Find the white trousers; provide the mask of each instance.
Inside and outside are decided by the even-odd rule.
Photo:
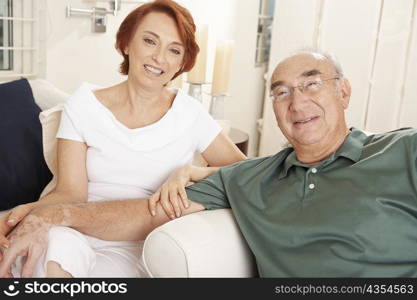
[[[48,245],[45,254],[39,260],[34,270],[33,277],[46,277],[46,264],[50,261],[58,263],[64,271],[68,272],[74,277],[148,277],[142,262],[142,251],[144,241],[137,242],[127,241],[106,241],[85,235],[69,227],[55,226],[50,229]],[[20,262],[12,273],[18,272],[20,276],[21,266]]]

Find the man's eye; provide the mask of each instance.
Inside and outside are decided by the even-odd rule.
[[[305,83],[305,85],[304,85],[306,89],[314,89],[318,88],[320,84],[319,83],[318,81],[314,81],[310,82]]]
[[[286,98],[289,94],[290,93],[286,90],[279,90],[281,91],[277,91],[275,94],[275,98],[280,99]]]

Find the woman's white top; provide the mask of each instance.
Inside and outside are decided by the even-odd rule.
[[[69,99],[65,104],[57,137],[86,143],[88,147],[87,152],[86,164],[88,179],[88,201],[107,200],[120,200],[132,198],[145,198],[153,194],[167,178],[172,171],[181,166],[192,163],[195,152],[203,152],[211,143],[220,132],[221,128],[209,114],[199,101],[189,96],[179,89],[171,107],[161,119],[154,123],[144,127],[135,129],[130,129],[117,120],[111,111],[100,102],[91,91],[101,88],[91,84],[84,83]]]

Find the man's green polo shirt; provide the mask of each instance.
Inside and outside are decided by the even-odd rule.
[[[333,155],[313,167],[298,161],[292,148],[285,149],[273,156],[248,160],[223,168],[217,173],[186,189],[189,198],[204,205],[208,209],[231,208],[239,226],[256,259],[259,275],[265,277],[417,277],[417,130],[406,129],[388,133],[368,136],[360,130],[353,129],[342,145]]]

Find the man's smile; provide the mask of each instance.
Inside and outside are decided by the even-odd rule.
[[[304,118],[295,120],[293,123],[296,126],[301,126],[313,123],[320,118],[318,117],[320,116],[311,116],[313,117]]]

